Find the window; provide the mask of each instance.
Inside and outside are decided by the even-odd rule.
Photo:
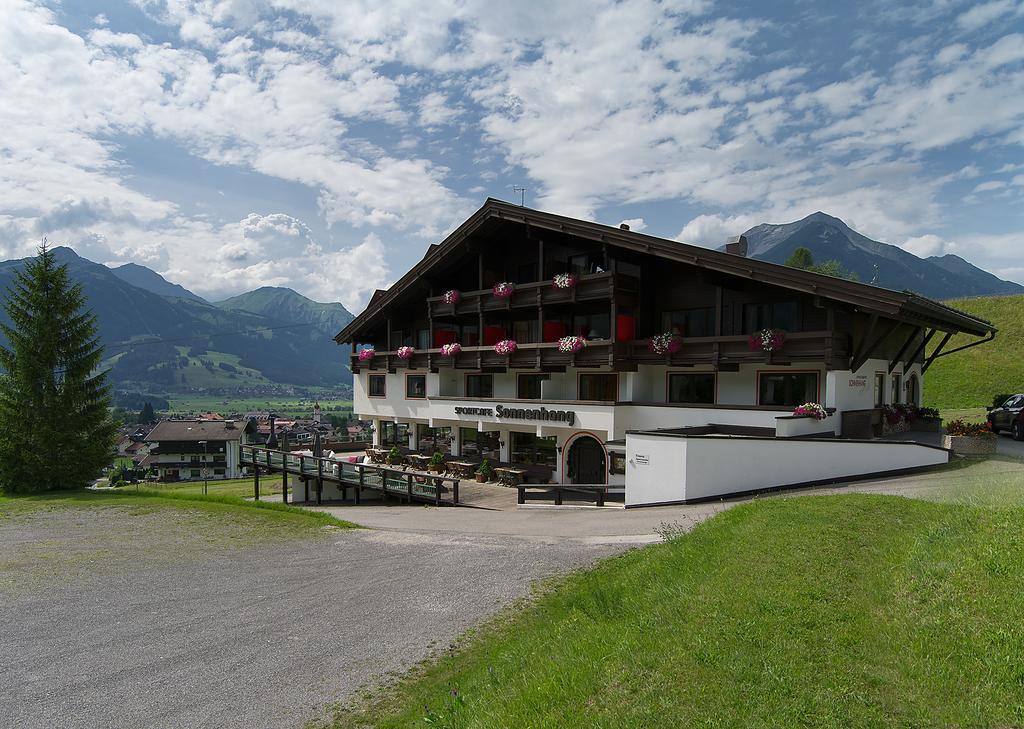
[[[605,340],[610,338],[610,314],[606,312],[604,313],[573,316],[572,327],[572,333],[590,340]]]
[[[617,401],[617,374],[580,374],[579,379],[579,387],[578,400],[604,401]]]
[[[521,264],[517,270],[515,282],[521,284],[535,282],[539,280],[538,272],[538,268],[536,263]]]
[[[609,474],[626,474],[626,456],[624,452],[609,451]]]
[[[770,372],[759,374],[759,404],[767,406],[790,406],[794,407],[807,402],[814,402],[818,400],[818,374],[814,372]]]
[[[550,379],[550,374],[519,374],[517,380],[517,398],[522,399],[540,399],[542,396],[542,381]]]
[[[495,462],[500,460],[500,440],[498,431],[480,432],[474,428],[460,428],[461,446],[461,456],[481,459],[486,458]]]
[[[413,399],[421,399],[426,397],[426,375],[418,374],[411,374],[406,376],[406,398]]]
[[[463,325],[461,328],[461,338],[457,341],[464,346],[479,346],[480,344],[479,330],[478,325]]]
[[[876,408],[882,407],[885,403],[885,387],[886,385],[884,373],[875,373],[874,390],[874,403]]]
[[[677,331],[686,337],[707,337],[715,335],[715,307],[698,308],[663,312],[662,317],[662,332]]]
[[[490,398],[493,397],[493,376],[489,374],[470,374],[466,376],[466,397]]]
[[[744,333],[748,334],[768,328],[774,328],[794,332],[797,328],[797,316],[798,308],[796,302],[780,302],[778,303],[769,303],[747,304],[743,305],[744,327]]]
[[[221,476],[225,475],[225,469],[221,468],[215,468],[214,471],[214,475],[217,476]]]
[[[430,329],[422,329],[418,330],[415,347],[418,349],[425,350],[431,348],[430,337]]]
[[[715,403],[715,393],[716,377],[714,373],[670,373],[668,377],[668,402],[677,403],[688,403],[711,404]]]
[[[201,474],[199,469],[191,469],[190,472],[190,477],[193,478],[199,478]]]
[[[536,343],[540,341],[539,330],[539,325],[537,319],[514,321],[512,327],[512,336],[519,344],[528,343]]]
[[[891,381],[891,404],[897,404],[902,402],[902,375],[898,374],[893,374]]]
[[[603,268],[601,264],[601,256],[588,253],[570,256],[568,260],[569,268],[575,274],[580,275],[603,272]]]
[[[193,463],[198,463],[203,460],[202,456],[194,455],[190,457],[190,462]]]
[[[418,443],[420,452],[426,454],[433,454],[436,450],[446,454],[451,454],[452,428],[447,426],[433,428],[423,425],[419,425],[419,431]]]
[[[389,447],[395,446],[408,447],[409,441],[409,425],[404,423],[382,422],[381,427],[380,441],[382,446]]]
[[[516,463],[547,466],[554,468],[556,464],[556,436],[539,437],[532,433],[514,432],[510,432],[511,453],[511,460]]]
[[[368,397],[386,397],[386,375],[369,374],[368,377]]]

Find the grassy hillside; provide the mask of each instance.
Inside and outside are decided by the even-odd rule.
[[[903,498],[849,494],[840,496],[766,500],[735,507],[668,543],[630,552],[587,572],[573,574],[530,606],[506,613],[459,648],[382,693],[376,703],[337,714],[334,726],[556,727],[1024,726],[1021,680],[1024,675],[1024,509],[927,503]]]
[[[925,376],[924,404],[941,409],[978,407],[991,404],[993,394],[1024,392],[1024,296],[1017,295],[955,300],[946,303],[992,322],[999,330],[994,341],[959,353],[937,359]],[[958,336],[950,340],[947,350],[974,341],[972,337]]]

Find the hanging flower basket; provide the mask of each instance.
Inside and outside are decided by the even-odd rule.
[[[510,355],[516,351],[518,347],[516,340],[506,339],[508,340],[503,340],[496,343],[493,348],[496,353],[503,355]]]
[[[668,355],[676,353],[682,348],[683,340],[681,335],[671,332],[664,333],[651,337],[648,343],[648,349],[658,355]]]
[[[577,281],[576,275],[571,273],[564,273],[562,274],[555,275],[552,281],[552,285],[556,288],[563,289],[571,289],[576,285]]]
[[[440,347],[440,352],[442,356],[449,357],[456,357],[461,351],[461,344],[457,343],[452,343],[448,344],[445,344]]]
[[[514,288],[514,284],[511,282],[502,282],[494,285],[493,292],[494,297],[499,298],[507,298],[512,295]]]
[[[823,420],[829,415],[823,406],[817,403],[810,402],[799,406],[794,409],[793,414],[795,416],[808,416],[813,417],[819,420]]]
[[[396,353],[399,358],[403,360],[407,360],[411,358],[415,351],[413,347],[409,346],[403,346],[398,349]]]
[[[461,299],[461,295],[459,291],[454,289],[446,291],[443,295],[443,300],[445,304],[449,304],[454,305],[458,303]]]
[[[358,353],[358,360],[361,362],[365,362],[370,361],[374,358],[375,354],[375,350],[372,348],[363,348]]]
[[[749,347],[751,351],[756,351],[773,352],[781,349],[785,340],[785,331],[778,329],[764,329],[750,335],[748,341]]]
[[[558,344],[558,351],[566,353],[576,353],[583,349],[586,345],[586,341],[583,337],[577,336],[567,336],[559,339]]]

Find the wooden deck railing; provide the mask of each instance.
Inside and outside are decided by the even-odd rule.
[[[282,497],[287,504],[288,475],[298,478],[308,485],[310,481],[315,482],[316,503],[322,503],[323,483],[334,483],[341,489],[343,500],[347,498],[347,490],[352,488],[355,504],[360,503],[363,490],[378,491],[382,497],[396,496],[409,502],[458,505],[459,501],[459,479],[449,476],[405,470],[376,464],[357,463],[331,458],[302,455],[256,446],[240,446],[240,465],[252,468],[254,480],[254,497],[259,500],[259,477],[261,471],[268,474],[281,473],[283,482]]]

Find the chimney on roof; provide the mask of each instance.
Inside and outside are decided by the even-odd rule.
[[[226,420],[225,423],[225,429],[234,429],[235,427],[235,421],[233,420]]]
[[[742,257],[747,257],[748,245],[747,239],[742,235],[730,237],[726,243],[726,252],[730,254]]]
[[[619,227],[623,230],[628,231],[630,230],[630,226],[626,223],[622,222],[624,223],[620,223]]]

